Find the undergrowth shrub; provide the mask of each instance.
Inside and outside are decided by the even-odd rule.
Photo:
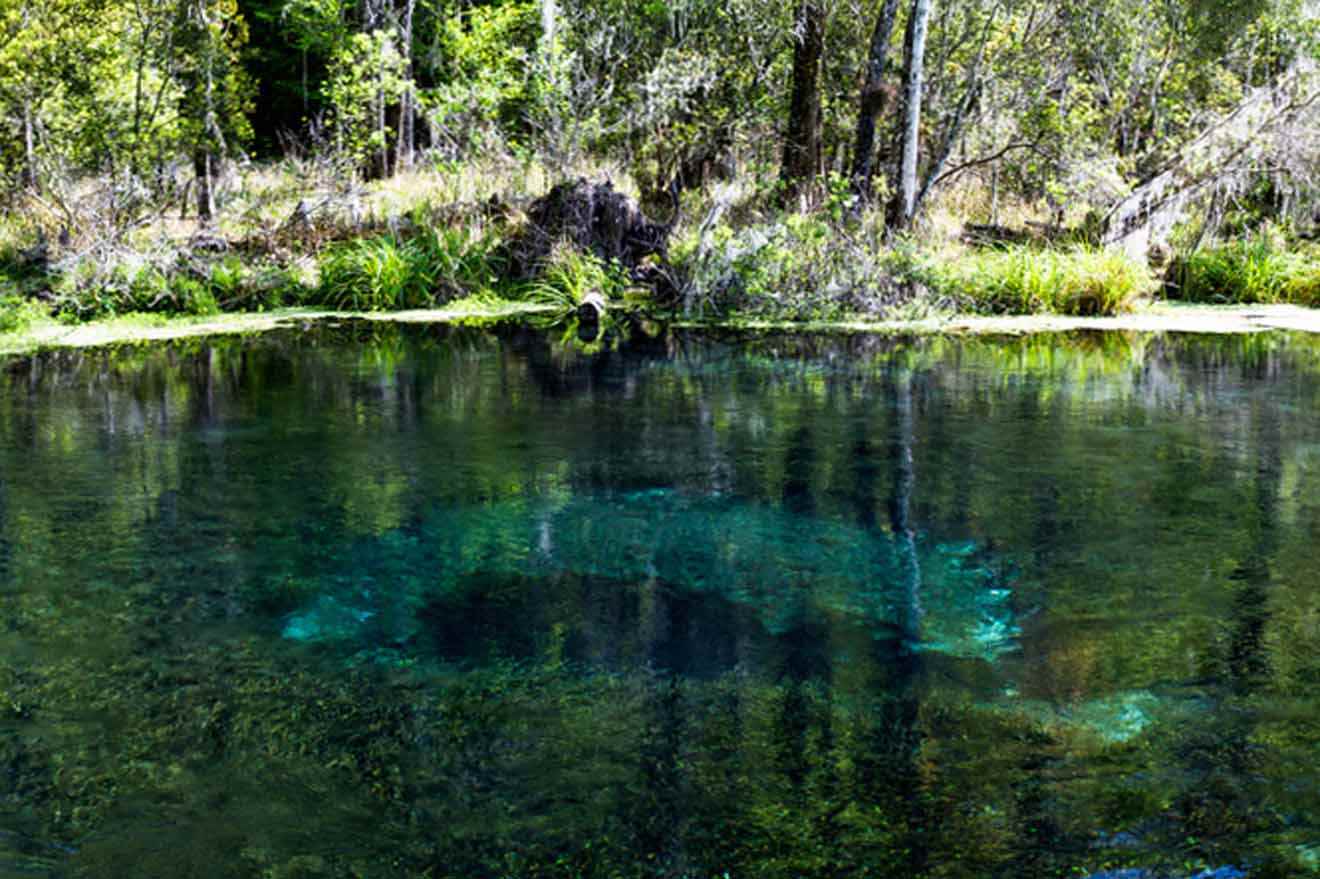
[[[164,249],[149,253],[113,250],[81,254],[61,262],[52,273],[51,286],[58,314],[72,319],[85,320],[134,313],[210,316],[222,311],[261,310],[297,304],[304,298],[304,286],[296,269],[268,261],[249,265],[240,255],[230,254],[217,259],[203,258]]]
[[[948,310],[954,304],[938,291],[933,263],[906,242],[888,246],[877,217],[846,226],[812,215],[792,215],[775,222],[750,225],[737,229],[726,226],[697,230],[674,244],[673,255],[680,274],[686,279],[685,301],[689,310],[788,320],[824,320],[857,317],[921,317]]]
[[[1094,250],[1081,247],[1065,250],[1043,250],[1027,246],[1012,246],[1001,249],[976,252],[956,261],[942,272],[941,282],[951,295],[958,296],[967,306],[984,313],[1017,314],[1047,313],[1080,316],[1113,315],[1131,310],[1136,301],[1153,290],[1155,282],[1147,267],[1119,251]]]

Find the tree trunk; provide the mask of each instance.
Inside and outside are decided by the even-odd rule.
[[[873,191],[873,170],[875,154],[875,137],[878,118],[885,105],[884,76],[890,42],[900,0],[885,0],[874,28],[871,40],[866,77],[861,93],[851,175],[854,192],[868,199]]]
[[[802,0],[796,19],[791,107],[780,178],[785,185],[785,199],[791,201],[799,195],[804,185],[815,177],[819,164],[821,144],[821,101],[819,87],[819,74],[824,47],[824,8],[814,0]]]
[[[24,144],[24,163],[20,173],[20,185],[27,190],[35,188],[37,178],[35,152],[35,137],[32,107],[32,100],[30,92],[24,96],[22,112],[23,117],[22,121]],[[26,28],[30,26],[30,4],[25,3],[22,8],[20,23],[20,28]]]
[[[215,210],[213,178],[214,178],[214,156],[206,148],[199,148],[194,155],[194,168],[197,190],[197,214],[199,222],[205,225],[210,223],[214,216]]]
[[[194,147],[193,158],[197,189],[197,212],[199,222],[204,225],[210,223],[215,213],[215,180],[220,160],[225,151],[225,142],[217,106],[216,83],[216,59],[218,48],[212,31],[207,0],[197,0],[194,8],[200,41],[198,48],[201,68],[199,82],[194,80],[192,88],[201,90],[201,100],[195,105],[200,129]]]
[[[901,229],[908,227],[913,219],[917,202],[917,173],[924,84],[924,58],[928,25],[933,0],[914,0],[907,33],[904,78],[904,100],[900,166],[896,198],[891,210],[891,226]]]
[[[556,37],[558,22],[558,5],[556,0],[541,0],[540,12],[541,20],[541,46],[543,54],[548,57]]]
[[[37,178],[34,124],[30,100],[24,100],[23,110],[24,163],[20,182],[25,189],[35,189],[37,184]]]
[[[390,156],[385,89],[384,85],[385,73],[383,66],[383,57],[378,60],[376,103],[376,122],[379,145],[375,161],[375,177],[382,180],[390,176]]]
[[[916,475],[913,450],[915,446],[913,391],[913,374],[897,376],[895,400],[898,439],[894,447],[894,490],[890,508],[891,528],[895,537],[902,574],[903,606],[901,623],[905,640],[910,645],[919,644],[921,639],[921,624],[924,613],[922,606],[922,572],[917,552],[916,535],[913,512],[913,497],[916,485]]]
[[[395,161],[395,172],[404,170],[412,166],[414,160],[415,138],[415,101],[412,84],[413,72],[413,23],[416,0],[405,0],[403,12],[399,27],[400,49],[404,62],[405,86],[400,100]]]

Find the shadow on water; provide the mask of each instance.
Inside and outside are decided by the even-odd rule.
[[[579,339],[580,326],[547,333],[515,327],[407,329],[346,323],[292,334],[105,352],[60,352],[5,362],[0,396],[0,872],[45,876],[1090,876],[1295,875],[1320,864],[1320,780],[1313,762],[1317,646],[1312,546],[1320,525],[1320,359],[1311,343],[1285,336],[1225,340],[1123,336],[976,341],[781,336],[713,337],[632,329]]]

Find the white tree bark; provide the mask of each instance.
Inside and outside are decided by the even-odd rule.
[[[932,0],[913,0],[909,30],[904,82],[904,123],[899,178],[896,223],[901,229],[909,225],[915,213],[918,192],[917,171],[919,152],[920,127],[924,89],[924,57]]]

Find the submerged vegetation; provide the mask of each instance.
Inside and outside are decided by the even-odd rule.
[[[1320,347],[1310,338],[1264,335],[1218,339],[1111,334],[999,341],[841,337],[642,335],[593,359],[520,327],[496,333],[360,324],[226,340],[14,359],[0,376],[0,595],[7,649],[0,653],[0,869],[20,875],[158,879],[408,879],[874,875],[940,879],[1136,876],[1315,876],[1316,599],[1311,577],[1318,482],[1312,413],[1320,400]],[[921,621],[903,621],[906,540],[892,518],[907,505],[915,515]],[[1241,386],[1251,405],[1213,392]]]

